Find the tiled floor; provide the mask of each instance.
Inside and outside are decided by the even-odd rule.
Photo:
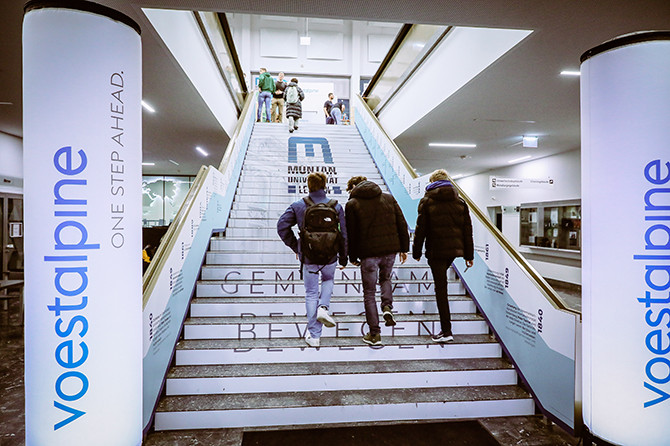
[[[24,422],[24,384],[23,373],[24,367],[23,332],[18,315],[18,302],[11,302],[8,311],[0,310],[0,446],[23,446],[25,433]],[[496,418],[478,420],[480,424],[486,428],[502,446],[576,446],[578,441],[541,416],[526,417]],[[243,439],[243,432],[239,429],[185,432],[150,433],[144,441],[145,446],[180,446],[189,445],[224,446],[241,446]],[[581,307],[581,295],[576,291],[565,291],[558,288],[559,292],[572,307]],[[440,444],[440,438],[435,438],[433,444]],[[407,445],[414,444],[409,439]]]

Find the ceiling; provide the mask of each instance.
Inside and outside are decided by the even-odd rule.
[[[534,30],[532,34],[396,139],[405,156],[420,173],[427,173],[437,166],[446,168],[452,173],[469,175],[508,165],[508,161],[528,154],[536,158],[580,149],[579,78],[560,76],[560,70],[569,69],[578,70],[580,54],[605,41],[627,33],[648,30],[670,29],[670,0],[615,1],[611,0],[528,0],[524,1],[494,0],[413,1],[410,9],[406,1],[394,0],[343,1],[311,0],[297,2],[281,0],[99,0],[97,2],[118,10],[133,18],[142,27],[144,95],[158,111],[154,114],[143,112],[143,155],[145,160],[175,160],[180,166],[165,162],[143,168],[145,174],[194,174],[201,164],[218,164],[228,142],[228,137],[141,12],[142,7],[217,11],[411,23],[425,23]],[[12,105],[0,105],[0,132],[22,137],[21,79],[21,31],[24,0],[2,0],[0,11],[0,103],[11,101]],[[428,142],[476,142],[477,149],[429,148]],[[520,143],[523,134],[539,135],[539,148],[525,150]],[[207,147],[211,154],[203,159],[193,150],[196,145]]]

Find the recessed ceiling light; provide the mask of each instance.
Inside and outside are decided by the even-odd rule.
[[[0,105],[13,105],[13,102],[5,101],[0,101]]]
[[[173,164],[178,166],[180,164],[175,161],[171,159],[167,160]]]
[[[576,70],[564,70],[560,72],[561,75],[568,76],[580,76],[580,71]]]
[[[300,39],[300,45],[307,46],[309,46],[311,43],[311,37],[307,36],[301,36]]]
[[[540,139],[536,136],[524,136],[523,135],[522,140],[523,147],[530,148],[537,148],[538,146],[538,139]]]
[[[468,143],[429,143],[430,148],[431,147],[438,147],[457,148],[476,148],[476,144]]]
[[[464,174],[457,174],[451,177],[453,179],[457,179],[461,178],[465,176]]]
[[[145,166],[153,166],[156,164],[153,162],[142,162],[142,165]]]
[[[148,111],[154,114],[155,110],[153,107],[143,100],[142,99],[141,103],[144,108]]]
[[[205,150],[198,146],[196,146],[195,149],[204,156],[208,156],[208,154]]]
[[[510,164],[526,160],[531,158],[531,155],[529,155],[519,158],[508,161]]]

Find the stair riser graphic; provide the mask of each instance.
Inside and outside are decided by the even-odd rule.
[[[501,347],[494,343],[477,344],[417,345],[410,345],[368,346],[361,341],[361,347],[321,347],[317,349],[306,346],[299,348],[262,348],[177,350],[175,356],[177,365],[201,365],[278,363],[295,362],[303,363],[310,362],[361,361],[438,359],[475,358],[499,358],[501,354]],[[387,327],[382,327],[382,343],[390,330],[386,332]]]
[[[184,339],[235,339],[237,340],[261,338],[265,339],[294,338],[305,332],[306,323],[283,323],[261,324],[251,321],[247,323],[243,323],[224,325],[194,325],[188,324],[184,326]],[[397,321],[397,325],[390,328],[390,337],[405,336],[425,336],[438,333],[440,329],[439,321],[409,322]],[[341,323],[337,322],[335,327],[329,328],[323,327],[322,337],[361,337],[369,330],[366,323]],[[452,330],[454,334],[488,334],[488,327],[485,321],[452,321]]]
[[[444,344],[433,343],[429,336],[440,329],[430,270],[423,258],[420,263],[410,259],[402,268],[397,262],[392,280],[397,326],[387,328],[381,319],[382,342],[390,345],[371,347],[362,342],[362,335],[369,330],[364,320],[360,268],[349,265],[345,270],[337,270],[330,310],[338,325],[322,330],[322,348],[309,348],[303,339],[306,332],[304,289],[295,256],[280,240],[276,230],[277,220],[290,204],[308,193],[306,179],[310,171],[322,171],[329,176],[328,193],[344,206],[349,197],[345,190],[349,177],[362,174],[388,191],[356,128],[303,124],[295,134],[288,134],[286,125],[256,124],[252,135],[224,237],[213,237],[186,325],[183,338],[175,350],[175,364],[197,367],[174,375],[193,378],[169,378],[166,382],[167,399],[156,414],[155,430],[236,427],[265,427],[338,423],[472,418],[534,414],[534,402],[516,387],[516,371],[496,362],[500,369],[456,370],[451,366],[408,372],[400,364],[422,360],[465,359],[468,367],[480,367],[469,360],[483,358],[502,358],[502,347],[491,338],[486,322],[472,314],[476,311],[473,301],[463,297],[466,291],[451,269],[448,273],[452,326],[457,342]],[[325,372],[294,376],[292,364],[302,364],[312,370],[312,364],[390,361],[399,367],[386,373],[369,372],[376,367],[366,367],[363,374],[345,366],[341,374]],[[238,364],[242,374],[257,364],[283,364],[278,376],[210,376],[206,365],[220,365],[230,372],[229,364]],[[407,388],[433,390],[432,396],[406,392],[407,396],[377,399],[379,395]],[[344,391],[325,400],[317,393],[325,391]],[[299,397],[286,399],[297,392],[310,392],[305,404]],[[271,392],[277,396],[270,405],[260,393]],[[473,392],[454,394],[472,386]],[[211,319],[217,316],[231,316],[235,319]],[[363,391],[354,399],[345,397]]]
[[[285,245],[276,232],[276,223],[270,228],[275,231],[273,236],[265,239],[258,239],[258,238],[246,240],[242,239],[222,239],[218,238],[210,240],[210,249],[214,251],[244,251],[250,255],[253,255],[258,252],[278,252],[276,253],[287,252],[292,253],[289,247]],[[408,256],[406,263],[401,263],[397,256],[394,264],[394,268],[413,268],[430,270],[424,258],[418,262]]]
[[[198,283],[196,295],[200,297],[258,296],[304,296],[304,285],[300,281],[286,284],[261,282],[237,282],[231,281],[226,283],[216,283],[202,282]],[[405,284],[395,281],[392,291],[394,295],[404,295],[424,294],[428,296],[434,296],[432,282],[428,283]],[[333,288],[333,295],[342,296],[351,296],[362,295],[362,285],[358,283],[340,283],[336,281]],[[461,295],[466,294],[461,282],[449,282],[448,287],[448,295]],[[376,294],[379,296],[379,289]]]
[[[372,177],[381,178],[379,171],[375,169],[371,159],[369,155],[364,155],[350,154],[339,156],[333,156],[333,163],[326,162],[320,157],[303,159],[298,162],[289,162],[288,157],[288,150],[283,153],[269,154],[265,156],[248,156],[242,169],[243,176],[252,171],[266,172],[275,171],[282,173],[301,174],[308,174],[313,169],[317,171],[322,171],[327,174],[354,174],[358,171],[367,176],[368,172]]]
[[[299,279],[299,274],[298,267],[269,268],[265,269],[243,269],[238,266],[206,266],[202,271],[201,276],[202,280],[246,280],[265,281],[295,279]],[[394,270],[391,276],[391,280],[395,282],[406,280],[422,280],[428,282],[432,282],[432,276],[430,272],[427,268],[422,269],[418,268],[399,268]],[[336,281],[345,280],[350,280],[361,281],[361,276],[360,271],[356,269],[352,270],[353,266],[342,270],[337,269],[334,276]],[[453,278],[449,280],[457,281]]]
[[[305,305],[304,300],[300,302],[279,302],[270,304],[264,303],[237,303],[232,299],[232,303],[195,303],[191,305],[191,317],[216,317],[252,315],[258,316],[283,315],[305,315]],[[394,300],[394,311],[400,314],[423,314],[436,314],[438,310],[435,301],[417,302],[405,302]],[[360,314],[363,309],[362,296],[360,302],[344,303],[331,301],[331,310],[333,314]],[[475,304],[471,301],[450,300],[449,304],[451,313],[475,313]]]
[[[277,203],[267,202],[255,203],[234,201],[232,210],[254,211],[273,212],[274,210],[276,217],[274,218],[279,218],[282,212],[287,208],[290,203]]]
[[[169,378],[166,382],[166,395],[228,394],[235,393],[286,392],[343,390],[446,387],[475,386],[512,385],[517,383],[516,373],[513,369],[501,370],[490,370],[443,371],[361,374],[289,376],[237,377],[213,378]]]
[[[295,280],[299,272],[297,263],[272,268],[262,265],[257,265],[253,267],[242,267],[235,265],[206,265],[202,272],[202,279],[222,280],[229,279],[249,280],[253,279],[260,280],[286,280],[292,273]],[[427,265],[409,260],[404,264],[399,263],[394,266],[391,279],[406,279],[432,281],[432,274]],[[344,279],[360,280],[361,275],[360,268],[349,264],[345,269],[335,269],[335,280]],[[252,251],[254,241],[242,241],[238,244],[229,243],[228,247],[234,247],[236,251],[242,251],[248,242]],[[447,276],[448,280],[456,280],[456,276],[452,269],[448,269]],[[277,244],[272,243],[268,246],[275,246],[280,245],[287,249],[280,240]],[[260,245],[268,241],[259,241]],[[231,240],[227,242],[237,242]]]
[[[167,430],[248,427],[264,427],[294,425],[308,425],[317,424],[321,426],[325,423],[343,423],[355,420],[362,422],[461,419],[508,416],[534,415],[534,404],[532,399],[515,399],[513,400],[444,402],[434,403],[410,403],[386,405],[334,406],[319,407],[246,410],[204,411],[165,413],[160,412],[156,414],[156,430]]]
[[[265,252],[238,252],[232,251],[228,252],[224,251],[208,251],[206,255],[206,265],[265,265],[267,269],[271,269],[273,264],[282,266],[289,265],[295,265],[295,271],[299,272],[299,262],[293,252],[288,247],[284,246],[284,248],[274,252],[269,251]],[[348,272],[359,271],[361,267],[350,264],[342,271]],[[246,238],[245,240],[252,241],[267,240],[267,238],[259,237],[255,239]],[[406,265],[422,265],[421,263],[417,263],[413,260],[408,260]],[[396,261],[400,266],[400,261]]]
[[[261,189],[239,191],[236,197],[237,202],[263,203],[268,202],[285,203],[287,207],[294,202],[301,199],[309,193],[306,183],[293,183],[291,184],[285,184],[282,193],[275,193],[271,196],[268,196],[269,191]],[[336,199],[340,204],[345,205],[349,195],[345,192],[346,184],[334,184],[328,185],[327,192],[330,198]],[[332,187],[339,187],[339,192]],[[295,188],[295,191],[289,189],[289,187]]]

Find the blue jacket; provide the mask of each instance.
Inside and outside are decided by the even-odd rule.
[[[304,224],[304,217],[307,206],[302,198],[289,206],[279,219],[277,225],[277,231],[283,242],[297,254],[302,263],[309,264],[313,263],[306,258],[303,258],[300,247],[300,243],[296,237],[292,227],[296,225],[301,230]],[[334,207],[338,213],[340,222],[340,228],[342,236],[342,243],[339,254],[333,257],[329,263],[332,263],[339,259],[339,264],[346,267],[347,261],[347,239],[346,222],[343,208],[338,202]],[[309,197],[316,203],[327,203],[329,200],[326,195],[325,190],[314,191],[309,193]]]

